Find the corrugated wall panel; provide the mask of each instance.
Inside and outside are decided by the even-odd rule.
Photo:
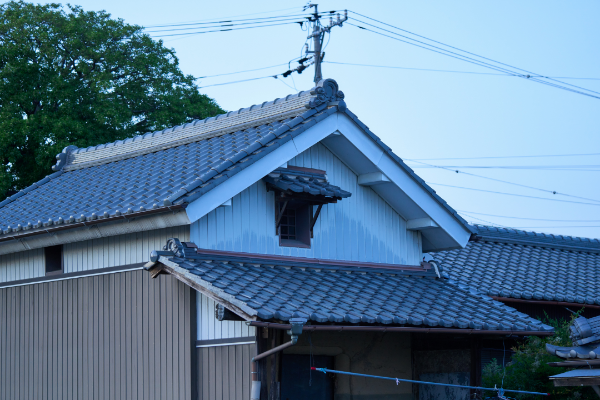
[[[241,321],[218,321],[215,316],[215,301],[198,292],[196,294],[197,324],[197,340],[204,340],[224,339],[242,337],[255,337],[255,327],[250,327]]]
[[[192,383],[190,353],[195,350],[190,336],[191,290],[188,286],[167,275],[153,279],[144,271],[126,272],[0,289],[0,400],[37,398],[50,399],[144,399],[151,398],[190,399]]]
[[[36,249],[27,251],[9,254],[0,256],[0,282],[5,282],[10,281],[34,278],[44,276],[45,272],[45,264],[44,249]]]
[[[199,400],[246,400],[250,398],[250,375],[251,358],[255,353],[255,344],[247,344],[243,345],[237,345],[197,348],[198,366],[198,373],[197,382],[198,386]]]
[[[149,261],[150,251],[161,249],[169,238],[175,237],[183,241],[189,241],[189,226],[174,227],[103,238],[86,241],[65,244],[63,250],[65,273],[118,266],[145,262]]]
[[[151,231],[147,231],[135,233],[66,244],[63,246],[64,272],[66,273],[146,262],[151,251],[161,249],[166,243],[167,239],[174,237],[184,241],[190,241],[190,226],[179,226]],[[41,277],[45,275],[45,265],[44,248],[27,251],[0,256],[0,282],[19,280]]]
[[[201,248],[328,259],[418,265],[422,258],[420,233],[406,230],[406,221],[369,187],[358,186],[358,177],[323,145],[318,144],[289,161],[289,165],[326,170],[331,183],[351,192],[352,196],[337,203],[324,206],[315,227],[311,248],[305,249],[279,246],[279,238],[275,235],[274,192],[267,192],[265,184],[259,181],[232,198],[232,206],[219,207],[193,224],[191,228],[191,240]]]

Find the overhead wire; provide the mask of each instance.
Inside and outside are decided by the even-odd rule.
[[[507,156],[495,156],[473,157],[468,157],[434,158],[429,158],[411,159],[414,161],[443,160],[464,160],[487,159],[495,159],[518,158],[533,158],[556,157],[560,157],[583,156],[595,156],[600,155],[600,153],[582,153],[577,154],[565,154],[543,155],[529,155]]]
[[[537,229],[546,228],[596,228],[600,227],[600,226],[590,225],[573,225],[551,226],[509,226],[493,222],[479,218],[473,216],[466,212],[459,212],[465,217],[479,221],[484,222],[488,224],[504,228],[515,229],[530,229],[539,228]]]
[[[234,18],[245,16],[268,13],[270,12],[262,12],[264,13],[247,14],[227,17],[207,19],[203,20],[183,22],[179,22],[171,24],[158,25],[148,26],[144,29],[149,29],[166,27],[177,26],[195,25],[202,24],[207,24],[220,22],[227,21],[229,22],[234,20]],[[259,18],[239,19],[234,21],[239,21],[259,20],[273,18],[279,18],[288,16],[299,15],[308,15],[300,12],[296,14],[288,14],[280,16],[266,17]],[[278,10],[281,11],[289,10],[290,9]],[[277,12],[275,11],[269,11],[272,12]],[[294,7],[295,10],[297,7]]]
[[[517,217],[511,216],[506,216],[493,214],[489,214],[469,211],[459,210],[455,210],[461,213],[465,213],[479,215],[496,217],[501,218],[513,219],[524,220],[536,221],[559,222],[591,222],[589,223],[596,222],[600,222],[600,220],[572,220],[556,219],[534,218]]]
[[[168,37],[173,36],[192,35],[209,33],[218,32],[230,31],[243,30],[257,28],[261,28],[275,26],[287,25],[291,24],[295,24],[298,22],[285,22],[283,23],[274,24],[268,25],[263,25],[247,27],[237,28],[219,29],[215,30],[203,31],[183,33],[170,34],[151,36],[154,37]]]
[[[280,76],[275,75],[274,78],[281,82],[285,85],[291,89],[296,91],[297,92],[299,91],[294,87],[293,87],[288,84],[283,80],[278,77]]]
[[[557,171],[573,171],[577,172],[586,171],[596,172],[600,171],[600,165],[533,165],[529,166],[525,165],[508,165],[504,166],[500,165],[492,165],[488,166],[482,165],[444,165],[443,167],[451,168],[474,169],[496,169],[519,170],[534,170]],[[415,165],[410,168],[438,168],[438,166],[420,165]]]
[[[238,22],[236,21],[223,21],[211,23],[207,26],[196,26],[183,28],[169,29],[149,31],[146,31],[146,33],[151,33],[172,32],[192,30],[199,29],[205,29],[219,27],[240,26],[251,25],[266,24],[275,22],[292,21],[296,22],[300,17],[286,17],[267,21]]]
[[[241,80],[229,82],[213,84],[207,85],[199,86],[199,88],[203,88],[210,87],[227,85],[232,84],[245,82],[263,79],[270,78],[275,78],[278,76],[276,75],[269,75],[271,76],[267,76],[252,78]]]
[[[268,69],[282,66],[289,65],[286,63],[282,63],[284,64],[279,64],[266,67],[259,68],[253,69],[234,72],[218,74],[214,75],[202,76],[195,79],[200,79],[217,77],[231,75],[243,73],[247,72],[251,72]]]
[[[584,200],[596,202],[600,204],[600,200],[592,199],[584,197],[576,196],[558,192],[553,190],[544,189],[522,184],[489,177],[481,175],[461,171],[457,169],[425,163],[425,162],[407,159],[404,161],[410,161],[440,169],[456,173],[461,173],[465,175],[476,177],[483,179],[494,181],[530,189],[552,194]]]
[[[594,203],[582,202],[567,200],[556,199],[552,199],[541,197],[525,195],[513,193],[500,192],[481,189],[464,187],[444,184],[431,182],[425,182],[429,185],[434,185],[453,188],[490,193],[497,194],[513,196],[527,198],[558,202],[577,204],[589,205],[596,206],[600,206],[600,203]]]
[[[525,72],[529,74],[540,75],[534,72],[507,64],[502,62],[473,53],[429,38],[384,22],[375,19],[351,10],[348,11],[350,12],[373,21],[393,28],[410,34],[441,45],[481,58],[502,65]],[[600,93],[584,88],[564,82],[556,80],[557,79],[551,77],[543,76],[545,78],[551,80],[570,86],[577,88],[595,93],[600,94]]]
[[[505,73],[492,73],[480,72],[468,71],[446,70],[419,68],[408,67],[392,66],[377,65],[367,64],[351,63],[343,62],[327,61],[323,61],[323,63],[356,66],[369,67],[378,68],[395,69],[410,70],[432,72],[455,73],[463,74],[486,75],[498,76],[509,77],[514,77]],[[564,77],[559,78],[565,79],[579,79],[600,80],[600,78],[586,78]],[[540,74],[536,77],[542,77]],[[560,77],[553,77],[558,78]]]
[[[194,23],[207,21],[227,19],[241,17],[254,15],[267,14],[273,12],[286,11],[294,9],[298,9],[300,7],[290,7],[292,8],[281,9],[254,13],[238,15],[223,17],[205,19],[201,20],[191,21],[187,21],[174,23],[175,25],[185,23]],[[149,26],[146,28],[152,28],[156,27],[169,26],[168,24],[166,25],[159,25]]]
[[[533,77],[514,71],[482,61],[478,60],[444,49],[408,37],[379,27],[373,26],[377,29],[405,38],[412,41],[403,40],[365,27],[354,24],[350,22],[345,22],[349,25],[386,37],[421,48],[456,59],[474,64],[486,68],[505,73],[512,76],[519,77],[539,83],[564,90],[579,94],[598,99],[600,99],[600,97],[593,94],[570,88],[565,87],[552,82],[543,81]],[[355,21],[371,26],[373,25],[355,19]],[[594,93],[600,93],[587,89],[581,89]],[[419,43],[424,45],[417,44],[410,41]]]

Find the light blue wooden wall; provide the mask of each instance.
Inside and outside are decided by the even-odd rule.
[[[243,252],[341,260],[418,265],[422,258],[420,233],[406,230],[406,221],[370,188],[358,185],[356,175],[324,146],[317,144],[290,161],[288,165],[326,170],[331,183],[351,192],[352,196],[337,203],[324,206],[315,227],[310,249],[279,247],[278,238],[275,234],[274,193],[266,191],[266,185],[260,180],[233,198],[231,206],[219,207],[191,225],[190,237],[200,248]]]
[[[196,293],[197,317],[197,340],[206,340],[223,339],[245,337],[251,337],[254,341],[256,327],[248,326],[242,321],[219,321],[215,316],[215,310],[216,302],[212,299],[199,292]]]

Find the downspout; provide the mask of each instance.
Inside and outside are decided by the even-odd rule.
[[[283,350],[296,344],[298,340],[298,336],[302,334],[303,328],[307,321],[305,318],[291,318],[289,322],[292,328],[286,332],[291,336],[291,341],[276,347],[275,347],[252,358],[251,369],[252,378],[251,385],[251,400],[260,400],[261,384],[259,377],[259,367],[257,362],[262,359]]]

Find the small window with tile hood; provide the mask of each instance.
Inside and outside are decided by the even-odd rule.
[[[315,169],[290,166],[286,168],[278,168],[263,179],[267,185],[267,190],[275,192],[275,232],[279,237],[279,246],[292,247],[310,248],[313,235],[313,229],[323,206],[327,204],[334,203],[344,198],[351,196],[351,193],[329,183],[325,171]]]

